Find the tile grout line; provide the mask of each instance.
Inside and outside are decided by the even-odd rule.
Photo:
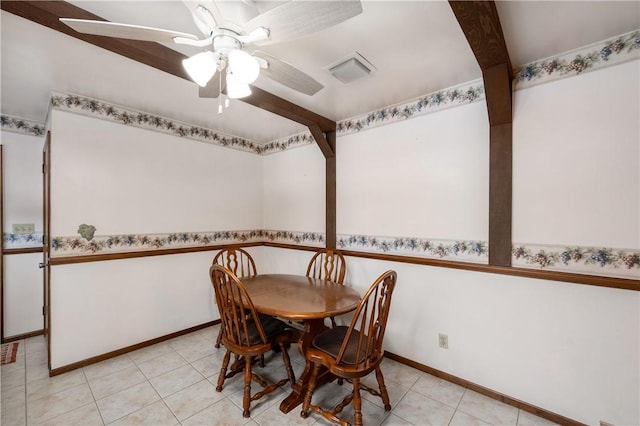
[[[97,403],[97,400],[84,370],[84,368],[82,368],[82,373],[87,385],[88,386],[92,396],[94,405],[95,405],[97,411],[103,425],[105,425],[106,424],[103,416]]]

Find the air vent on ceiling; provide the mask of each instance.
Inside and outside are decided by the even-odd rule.
[[[339,62],[328,67],[329,72],[337,79],[343,83],[347,84],[359,79],[366,77],[375,71],[375,67],[361,55],[357,52],[348,57],[339,61]]]

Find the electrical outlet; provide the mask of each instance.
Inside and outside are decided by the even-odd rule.
[[[448,335],[440,333],[439,334],[439,347],[444,349],[448,349]]]
[[[35,226],[32,222],[31,224],[12,224],[12,232],[15,234],[31,234],[35,232]]]

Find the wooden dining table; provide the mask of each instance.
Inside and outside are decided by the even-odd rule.
[[[350,312],[356,309],[360,301],[360,294],[350,287],[332,282],[300,275],[276,274],[265,274],[241,279],[247,290],[255,307],[258,312],[292,321],[302,325],[304,330],[301,338],[297,344],[303,356],[316,335],[327,329],[324,323],[324,318],[333,317]],[[293,387],[292,391],[280,404],[280,411],[287,413],[303,402],[311,372],[311,363],[307,361],[305,368]]]

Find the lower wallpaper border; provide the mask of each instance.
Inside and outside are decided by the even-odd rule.
[[[76,236],[57,236],[51,238],[51,264],[81,263],[86,262],[214,250],[231,245],[249,246],[279,244],[284,246],[321,248],[326,246],[325,233],[257,229],[247,230],[148,234],[93,235],[95,228],[91,232]],[[640,280],[640,250],[619,248],[566,245],[551,245],[523,243],[513,243],[511,268],[542,272],[576,274],[582,276],[594,276],[635,281]],[[359,234],[338,234],[336,247],[342,251],[383,256],[392,256],[394,260],[406,258],[413,262],[452,267],[452,263],[484,265],[488,266],[488,242],[480,240],[455,240],[415,237],[380,236]]]

